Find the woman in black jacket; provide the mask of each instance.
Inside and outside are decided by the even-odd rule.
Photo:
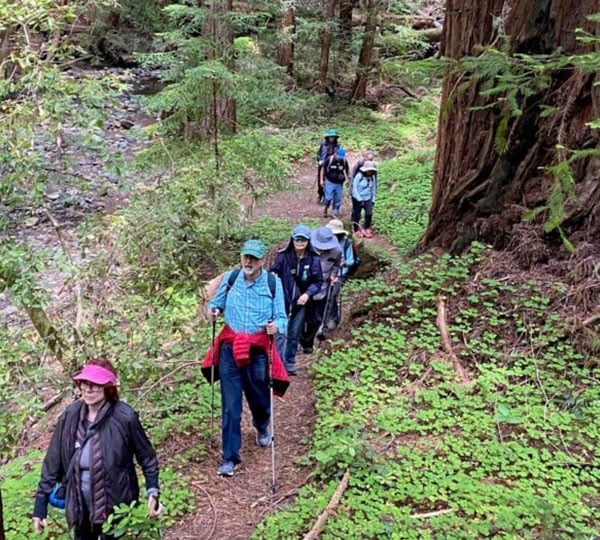
[[[34,506],[33,523],[35,532],[41,533],[46,525],[47,507],[51,491],[59,481],[66,486],[66,515],[69,526],[74,528],[76,540],[111,540],[112,536],[102,534],[102,525],[113,508],[122,503],[130,503],[139,498],[139,488],[134,463],[134,456],[142,469],[145,480],[148,503],[149,517],[157,517],[160,513],[158,499],[159,487],[158,478],[159,472],[156,454],[141,425],[137,413],[127,404],[119,400],[116,371],[108,360],[94,358],[73,378],[81,391],[81,399],[66,408],[59,419],[42,466],[42,471]]]

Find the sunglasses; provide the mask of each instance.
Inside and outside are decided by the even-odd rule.
[[[307,242],[308,240],[309,239],[302,236],[294,236],[293,239],[294,242],[299,242],[297,243],[303,242]]]

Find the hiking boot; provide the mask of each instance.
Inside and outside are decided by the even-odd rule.
[[[312,347],[310,348],[303,348],[302,351],[305,354],[309,354],[309,355],[313,353],[313,349]]]
[[[256,439],[257,445],[261,447],[262,448],[268,447],[271,443],[272,441],[272,437],[270,432],[267,428],[265,431],[257,431]]]
[[[323,213],[323,217],[326,218],[328,217],[328,209],[326,208],[324,208]]]
[[[285,366],[286,371],[289,376],[296,376],[297,374],[297,369],[295,365],[293,366]]]
[[[224,460],[226,461],[223,461],[218,470],[218,475],[228,477],[232,477],[234,473],[235,467],[236,469],[236,464],[232,461]]]
[[[371,238],[373,237],[373,233],[371,229],[366,229],[363,234],[365,235],[363,236],[367,238]]]

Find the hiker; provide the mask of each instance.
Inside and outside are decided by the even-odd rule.
[[[341,266],[342,253],[338,242],[330,228],[324,226],[311,231],[311,245],[319,251],[323,281],[321,289],[313,298],[305,318],[306,322],[300,337],[300,345],[304,354],[312,354],[315,335],[322,340],[322,331],[325,322],[324,318],[328,300],[330,301],[333,288],[338,279],[339,270]]]
[[[56,505],[53,489],[59,482],[66,487],[64,498],[66,517],[69,527],[74,527],[74,540],[112,540],[114,536],[102,533],[102,526],[115,506],[123,503],[128,504],[139,499],[139,486],[134,464],[134,456],[141,467],[145,480],[149,516],[154,519],[160,515],[162,508],[158,503],[159,485],[159,468],[155,451],[148,439],[136,412],[126,403],[120,400],[117,385],[117,374],[111,362],[105,359],[96,358],[89,361],[73,378],[81,394],[81,398],[66,408],[59,418],[42,465],[41,477],[35,498],[33,517],[33,525],[36,533],[41,533],[47,525],[47,507],[49,502]]]
[[[321,143],[317,152],[317,163],[318,167],[317,174],[317,186],[318,204],[322,204],[324,197],[324,167],[329,158],[336,153],[339,147],[338,139],[339,135],[335,129],[328,129]]]
[[[341,310],[339,304],[339,295],[342,287],[347,279],[355,270],[360,263],[360,259],[354,254],[354,246],[352,240],[345,229],[342,221],[338,219],[333,219],[327,223],[327,227],[332,231],[339,243],[342,254],[341,266],[338,275],[338,279],[334,286],[329,312],[325,318],[327,322],[327,329],[332,330],[336,328],[341,319]]]
[[[291,238],[286,247],[279,251],[270,270],[281,278],[285,298],[286,310],[289,318],[286,338],[279,334],[278,338],[282,343],[279,349],[283,351],[284,364],[288,375],[297,375],[296,358],[300,334],[304,324],[306,309],[313,296],[320,292],[323,280],[319,253],[312,246],[310,242],[311,232],[310,228],[300,223],[293,229]]]
[[[329,205],[332,204],[332,214],[334,218],[338,218],[342,200],[343,192],[343,183],[347,180],[349,173],[349,165],[346,157],[346,153],[343,148],[339,148],[336,153],[327,160],[325,167],[324,206],[323,217],[327,217]]]
[[[359,171],[360,167],[364,165],[365,161],[375,161],[375,156],[374,152],[370,150],[366,150],[362,155],[361,159],[360,159],[353,164],[351,169],[350,178],[353,179]],[[376,178],[376,172],[375,175]]]
[[[371,229],[373,209],[375,202],[377,186],[377,164],[373,161],[365,161],[352,181],[351,193],[352,199],[352,211],[351,218],[354,236],[358,238],[364,237],[370,238],[374,235]],[[364,209],[364,222],[362,228],[360,222],[361,218],[361,214]]]
[[[262,268],[266,249],[263,241],[252,239],[244,243],[240,253],[241,268],[225,274],[214,297],[208,303],[209,316],[214,321],[223,313],[225,325],[202,361],[202,372],[209,381],[220,379],[222,414],[222,462],[218,470],[219,475],[228,477],[233,476],[236,466],[240,463],[242,399],[244,393],[251,412],[258,446],[265,448],[272,443],[272,435],[269,428],[271,411],[270,392],[269,384],[273,384],[274,392],[281,395],[290,383],[277,350],[273,345],[278,331],[286,332],[287,320],[281,280]],[[230,276],[237,271],[233,283],[229,284]],[[209,374],[218,367],[218,373]],[[269,381],[271,369],[273,381]]]

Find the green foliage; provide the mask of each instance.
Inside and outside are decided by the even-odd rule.
[[[124,539],[139,540],[155,540],[162,527],[167,527],[178,522],[181,516],[192,511],[194,507],[192,494],[187,485],[187,479],[181,477],[169,469],[161,470],[160,476],[161,480],[161,503],[166,508],[159,519],[148,519],[148,509],[146,501],[140,502],[133,502],[129,505],[125,504],[118,505],[102,527],[104,532]]]
[[[557,312],[563,300],[558,288],[551,292],[533,280],[510,284],[478,275],[487,250],[476,243],[463,257],[425,255],[395,268],[397,275],[393,282],[378,280],[352,284],[352,295],[360,295],[364,321],[354,328],[351,342],[336,342],[332,351],[314,363],[318,416],[310,459],[319,480],[304,488],[293,506],[271,517],[257,529],[255,537],[299,537],[327,503],[343,469],[350,468],[350,484],[334,514],[330,515],[322,537],[399,538],[594,538],[599,532],[594,514],[600,480],[597,470],[600,390],[590,382],[591,375],[581,364],[582,356]],[[446,296],[450,311],[448,329],[457,354],[470,373],[472,385],[459,387],[453,366],[441,355],[435,303],[439,294]]]
[[[108,160],[118,160],[119,156],[108,156],[102,136],[103,120],[117,89],[122,90],[124,85],[111,76],[99,78],[82,75],[76,77],[62,70],[61,63],[70,60],[77,51],[57,29],[70,26],[84,6],[84,2],[72,2],[59,6],[50,1],[38,2],[27,1],[5,4],[5,9],[0,11],[0,27],[6,28],[6,39],[10,38],[13,45],[10,55],[4,58],[3,71],[0,77],[0,97],[2,104],[0,115],[0,192],[5,205],[13,206],[23,201],[40,204],[44,186],[50,180],[77,178],[76,168],[62,148],[64,143],[81,151],[97,154]],[[46,34],[54,36],[52,40],[43,41]],[[66,126],[74,126],[77,131],[69,132]],[[53,163],[49,163],[48,155],[52,155]]]
[[[0,467],[0,477],[2,481],[2,495],[4,511],[4,525],[7,540],[29,540],[34,536],[31,518],[31,514],[33,506],[32,493],[35,489],[39,480],[42,456],[40,452],[35,450]],[[48,519],[48,527],[39,538],[53,540],[66,540],[70,538],[63,512],[49,506]]]
[[[294,145],[282,137],[257,130],[229,140],[222,141],[217,170],[214,155],[210,155],[211,148],[200,145],[174,145],[168,155],[179,163],[179,167],[168,183],[151,188],[133,200],[117,223],[121,240],[127,247],[127,262],[131,265],[133,281],[145,290],[167,287],[173,280],[179,281],[198,280],[197,271],[206,261],[206,253],[214,253],[216,265],[222,267],[229,266],[232,261],[225,251],[214,250],[214,246],[241,237],[254,205],[266,195],[282,187],[285,176],[291,168],[294,157],[299,157],[303,149],[301,145]],[[157,145],[150,148],[141,158],[147,165],[165,157],[163,146]]]

